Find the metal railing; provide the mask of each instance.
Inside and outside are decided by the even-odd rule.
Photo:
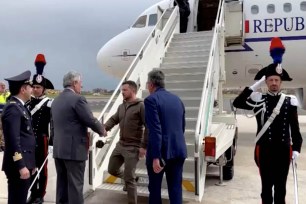
[[[107,119],[116,112],[117,108],[123,101],[120,88],[122,83],[127,80],[132,80],[139,84],[138,96],[140,98],[141,91],[145,89],[148,71],[149,72],[155,67],[159,67],[161,60],[164,55],[169,39],[172,37],[173,33],[178,33],[179,31],[178,23],[179,19],[179,11],[177,6],[174,8],[169,8],[165,10],[152,31],[122,78],[118,84],[112,95],[99,116],[99,120],[103,121]],[[91,137],[89,157],[89,181],[93,190],[102,183],[103,174],[106,169],[110,155],[116,143],[119,139],[119,129],[117,128],[110,132],[108,137],[111,143],[101,149],[96,147],[96,143],[102,138],[97,134],[91,131]],[[165,17],[171,12],[169,17]]]
[[[213,102],[217,94],[218,84],[220,72],[220,66],[219,61],[220,53],[219,46],[225,46],[219,43],[220,31],[221,33],[224,25],[224,0],[220,0],[219,5],[217,16],[213,33],[213,38],[211,46],[205,77],[203,87],[202,95],[196,127],[195,134],[195,150],[194,154],[195,158],[195,194],[198,195],[200,200],[203,195],[204,191],[204,181],[205,177],[203,169],[206,168],[203,154],[201,154],[202,147],[202,143],[204,136],[210,134],[210,126],[212,119],[213,106]]]

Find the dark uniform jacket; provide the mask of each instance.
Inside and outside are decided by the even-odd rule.
[[[16,98],[12,97],[5,107],[3,111],[2,116],[3,131],[5,139],[5,148],[3,160],[2,171],[12,171],[19,170],[25,167],[29,169],[33,169],[36,167],[35,162],[35,138],[33,133],[30,113],[29,113],[27,108]]]
[[[295,96],[290,95],[286,97],[281,107],[279,115],[273,121],[270,126],[262,136],[256,144],[265,144],[269,143],[276,144],[285,144],[290,145],[292,141],[292,150],[300,152],[302,143],[302,137],[300,132],[298,119],[297,108],[298,103]],[[258,105],[264,103],[267,110],[256,115],[257,125],[257,133],[260,131],[265,123],[269,118],[277,104],[280,98],[280,93],[275,95],[269,92],[266,94],[262,94],[258,92],[254,92],[247,87],[233,102],[234,107],[242,109],[251,110],[255,113],[264,106],[254,107],[250,106],[247,102]]]
[[[49,99],[48,100],[44,102],[40,109],[38,109],[32,117],[33,128],[34,134],[36,137],[49,136],[49,125],[51,116],[50,115],[51,105],[52,101],[53,100]],[[27,106],[30,112],[34,109],[36,105],[38,105],[44,98],[48,98],[45,96],[39,98],[31,97],[31,99],[27,104]]]
[[[65,89],[59,96],[54,99],[51,106],[52,123],[51,132],[51,140],[53,140],[53,157],[59,159],[82,161],[87,160],[88,156],[88,149],[89,139],[87,135],[88,127],[89,127],[94,131],[101,135],[103,134],[103,127],[101,123],[94,117],[85,98],[70,89]]]

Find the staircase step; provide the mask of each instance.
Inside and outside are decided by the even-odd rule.
[[[196,45],[197,44],[176,44],[172,45],[170,44],[167,50],[167,52],[177,52],[182,51],[182,52],[186,51],[190,51],[205,50],[209,52],[211,47],[211,45],[209,44],[203,44],[205,45],[200,44]]]
[[[196,32],[180,33],[174,34],[173,38],[177,39],[182,38],[187,38],[202,37],[213,37],[213,31],[202,31],[200,32]]]
[[[183,102],[186,108],[187,107],[199,107],[200,105],[200,103],[201,97],[182,97],[181,99]]]
[[[186,77],[187,77],[191,75],[198,75],[205,74],[206,72],[206,67],[201,66],[195,67],[197,66],[192,67],[193,66],[189,67],[167,67],[159,68],[159,70],[163,71],[165,74],[167,79],[173,75],[181,75],[177,77],[186,75]]]
[[[212,36],[188,36],[182,37],[174,36],[172,40],[171,39],[171,43],[176,42],[186,42],[199,41],[206,40],[207,42],[211,42]]]
[[[197,117],[195,118],[185,118],[186,124],[186,130],[187,128],[190,129],[195,129],[197,121]]]
[[[205,73],[206,72],[193,72],[187,73],[188,69],[184,69],[185,71],[185,73],[179,69],[172,69],[172,72],[164,72],[164,70],[163,69],[159,69],[161,70],[165,73],[165,77],[167,82],[174,81],[183,81],[198,80],[202,80],[204,83]],[[175,72],[178,70],[180,72]]]
[[[204,79],[200,80],[184,80],[168,81],[167,78],[165,82],[166,86],[166,89],[179,88],[186,88],[190,89],[197,88],[202,88],[204,84]]]
[[[149,182],[147,170],[146,168],[143,169],[137,168],[135,173],[138,178],[137,185],[138,187],[147,186],[148,186]],[[106,170],[103,175],[103,183],[108,184],[123,184],[124,182],[124,180],[120,178],[112,176]],[[193,187],[194,185],[194,173],[192,172],[189,173],[183,172],[183,183],[187,183],[192,185]],[[162,188],[167,188],[167,183],[165,175],[163,178],[162,184]],[[192,189],[193,188],[187,190],[194,192],[194,188]]]
[[[206,71],[207,61],[199,61],[197,62],[183,62],[165,63],[161,64],[161,67],[158,69],[160,69],[166,73],[170,74],[173,73],[185,73],[183,72],[189,73],[200,72],[204,72]],[[176,69],[182,69],[180,70],[174,70]]]
[[[175,63],[182,62],[186,63],[184,62],[195,61],[208,61],[208,53],[206,56],[206,54],[204,55],[192,55],[184,56],[178,57],[180,56],[167,57],[163,58],[163,63]]]
[[[119,193],[125,194],[127,193],[122,190],[123,189],[123,185],[121,184],[107,184],[105,183],[98,187],[98,189],[100,189],[114,191],[118,192]],[[183,196],[184,200],[189,201],[195,201],[198,197],[193,192],[183,191]],[[143,196],[148,197],[149,195],[148,187],[137,187],[137,195],[139,196]],[[164,199],[169,199],[168,196],[168,189],[161,189],[161,197]]]
[[[198,116],[199,110],[199,106],[197,107],[185,107],[185,117],[192,118],[197,118]]]
[[[206,46],[210,46],[211,44],[212,38],[205,38],[207,39],[197,40],[188,39],[184,40],[186,39],[181,39],[177,41],[171,41],[170,45],[168,45],[172,47],[176,47],[193,46],[200,46],[198,45]]]
[[[165,57],[176,57],[193,56],[200,56],[198,55],[202,56],[207,55],[209,54],[209,50],[201,49],[202,50],[186,51],[176,51],[166,52]]]

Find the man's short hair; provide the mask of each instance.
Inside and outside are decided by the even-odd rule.
[[[69,71],[68,73],[64,75],[63,80],[63,86],[64,88],[71,87],[75,81],[77,81],[81,80],[81,74],[77,72],[73,71]]]
[[[126,80],[128,81],[124,81],[122,84],[122,86],[128,84],[126,85],[130,85],[128,86],[133,90],[134,90],[135,93],[137,93],[138,87],[137,85],[134,81],[130,80]]]
[[[148,81],[152,83],[155,87],[159,87],[164,88],[165,86],[165,76],[163,72],[159,70],[153,70],[148,73]]]

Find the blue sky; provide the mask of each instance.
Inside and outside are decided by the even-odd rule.
[[[47,64],[45,68],[44,75],[54,83],[56,89],[62,89],[62,79],[64,74],[70,70],[74,70],[82,73],[84,90],[90,90],[94,88],[102,88],[111,89],[115,88],[119,80],[108,75],[97,66],[96,55],[99,49],[111,38],[128,28],[142,11],[160,0],[24,0],[20,1],[14,0],[0,0],[0,70],[0,80],[20,73],[26,70],[30,70],[35,75],[35,70],[34,61],[37,53],[41,53],[45,54]]]

